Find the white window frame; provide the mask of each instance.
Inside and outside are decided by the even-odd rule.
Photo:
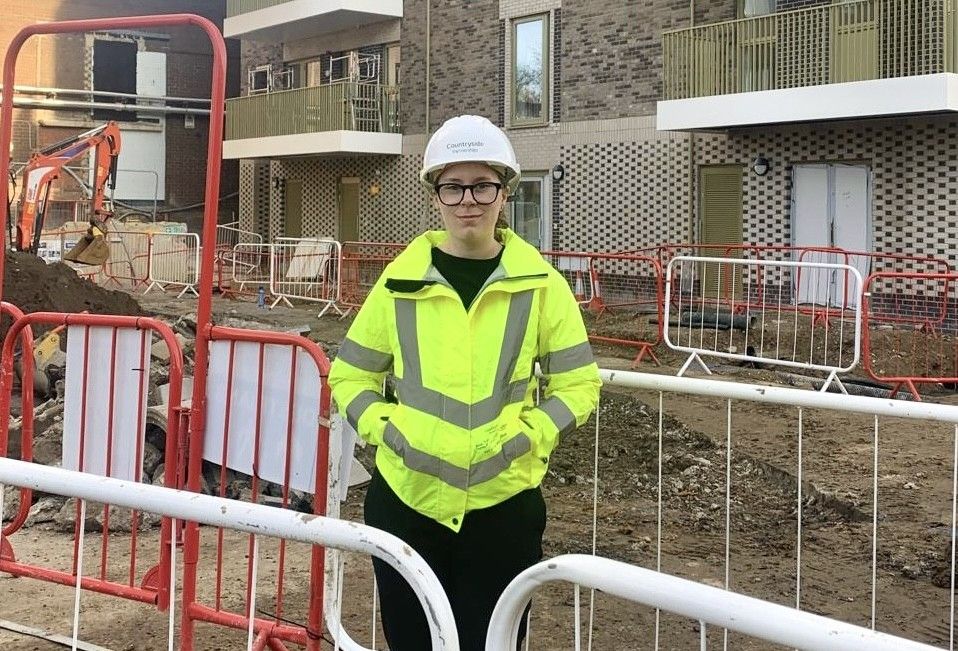
[[[510,21],[510,50],[509,123],[511,127],[540,126],[548,125],[551,121],[551,95],[553,68],[551,45],[552,22],[551,11],[515,18]],[[520,25],[541,20],[543,24],[542,39],[542,116],[533,119],[517,117],[517,30]]]

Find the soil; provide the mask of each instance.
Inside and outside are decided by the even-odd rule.
[[[649,568],[657,567],[659,448],[662,452],[662,570],[719,587],[726,584],[726,513],[730,530],[728,576],[731,589],[786,605],[796,605],[799,417],[801,421],[802,469],[800,607],[867,627],[871,618],[872,498],[876,420],[870,416],[765,405],[607,387],[603,392],[597,438],[594,418],[558,448],[543,486],[550,512],[544,554],[595,553]],[[877,423],[879,514],[878,518],[876,627],[882,630],[940,646],[948,644],[953,425],[883,418]],[[113,649],[165,649],[167,618],[149,606],[83,593],[80,638]],[[70,635],[74,591],[37,581],[1,576],[0,618]],[[313,306],[260,310],[253,303],[215,299],[214,308],[219,323],[258,323],[269,329],[311,328],[307,335],[333,354],[351,319],[317,318]],[[600,594],[596,596],[592,638],[595,649],[653,649],[655,612]],[[565,586],[544,586],[533,603],[532,650],[573,649],[573,589]],[[345,627],[358,642],[370,644],[371,574],[369,560],[351,556],[346,559]],[[71,536],[35,525],[10,537],[19,557],[63,565],[70,561]],[[235,603],[242,603],[247,551],[246,537],[228,535],[222,551],[235,577],[223,581]],[[659,640],[662,649],[698,648],[698,623],[663,614]],[[153,293],[137,297],[143,310],[174,321],[196,307],[192,301]],[[774,384],[782,379],[775,369],[716,364],[717,377],[735,381]],[[245,648],[245,633],[203,625],[198,636],[200,649]],[[595,347],[602,368],[628,369],[636,350],[602,345]],[[307,589],[300,578],[290,577],[285,586],[288,619],[300,619]],[[61,646],[0,629],[0,649],[57,649]],[[642,371],[674,374],[686,356],[656,348],[662,367],[643,362]],[[364,489],[353,489],[343,507],[343,518],[361,520]],[[155,529],[139,537],[140,567],[148,567],[156,546]],[[732,633],[728,648],[753,650],[779,648]],[[263,564],[258,601],[262,608],[271,608],[270,569]],[[120,533],[109,537],[111,551],[129,554],[130,536]],[[309,555],[301,545],[287,548],[287,561],[302,566]],[[89,536],[86,567],[97,567],[98,533]],[[204,558],[216,552],[216,532],[204,530]],[[588,639],[589,593],[583,590],[583,640]],[[707,629],[710,648],[721,648],[723,631]],[[607,333],[628,333],[628,325],[615,330],[615,318],[603,317]],[[958,399],[948,392],[927,397],[954,406]],[[278,550],[264,541],[260,558],[274,559]],[[206,589],[214,583],[214,573],[203,567]],[[592,503],[596,500],[597,536],[593,540]],[[358,455],[367,465],[372,461],[370,448]]]
[[[136,315],[146,314],[137,301],[126,292],[108,290],[80,276],[71,268],[63,263],[47,264],[35,255],[8,251],[5,260],[2,300],[13,304],[26,313],[45,311],[76,313],[85,311],[95,314]],[[5,334],[8,322],[5,318],[0,333]],[[48,328],[36,327],[33,334],[38,334]]]

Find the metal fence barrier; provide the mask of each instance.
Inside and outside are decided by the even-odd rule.
[[[543,561],[524,571],[507,586],[493,611],[486,642],[486,651],[499,651],[516,648],[520,621],[533,594],[544,584],[552,582],[571,582],[578,586],[600,590],[607,594],[683,616],[699,622],[701,636],[700,649],[706,651],[706,624],[744,633],[753,637],[795,648],[821,651],[933,651],[934,647],[728,591],[605,558],[583,555],[566,555]],[[580,649],[580,637],[577,630],[575,649]]]
[[[155,233],[149,261],[149,277],[150,283],[145,292],[147,293],[156,287],[163,291],[169,286],[182,288],[177,296],[181,297],[188,292],[197,295],[196,287],[199,282],[200,256],[200,239],[197,233],[183,233],[179,234]]]
[[[342,258],[340,242],[330,239],[315,238],[288,239],[270,244],[270,292],[275,298],[270,308],[282,302],[291,307],[290,299],[320,303],[323,307],[317,316],[322,317],[330,308],[342,315],[342,311],[337,305],[340,295],[341,262]]]
[[[145,513],[157,514],[195,528],[200,524],[247,533],[250,537],[251,580],[255,585],[259,563],[259,541],[262,536],[342,549],[376,557],[393,567],[409,584],[424,610],[434,651],[459,651],[458,636],[451,607],[438,579],[422,558],[395,536],[362,524],[317,516],[307,516],[287,510],[111,478],[107,478],[0,457],[0,510],[2,510],[3,484],[61,495],[78,497],[82,505],[89,501],[109,504]],[[271,642],[274,622],[260,623],[250,616],[245,649],[282,648]],[[174,611],[171,607],[166,648],[191,649],[192,645],[175,626]],[[79,592],[74,611],[73,643],[76,648],[81,617]],[[74,584],[85,584],[82,565],[78,563],[72,576]],[[248,613],[256,612],[256,595],[255,591],[248,593]],[[176,586],[175,566],[171,564],[165,580]],[[309,641],[306,648],[317,651],[321,641],[317,638]],[[175,558],[175,540],[170,540],[166,552]],[[189,569],[190,558],[187,550],[183,561]],[[84,530],[81,526],[78,539],[82,545]],[[183,609],[191,608],[188,601]]]
[[[710,373],[701,356],[713,356],[745,363],[776,365],[829,373],[823,391],[838,375],[857,366],[860,354],[861,304],[849,298],[861,296],[862,281],[858,270],[848,265],[822,263],[677,256],[670,260],[666,273],[665,319],[669,323],[664,340],[671,349],[690,354],[678,374],[682,375],[694,361]],[[822,311],[843,316],[833,328],[816,316]],[[796,296],[793,292],[800,278],[804,278],[805,295]]]

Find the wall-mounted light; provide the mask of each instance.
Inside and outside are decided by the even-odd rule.
[[[759,154],[752,163],[752,169],[755,174],[759,176],[765,176],[768,172],[770,168],[770,161],[765,157]]]
[[[551,173],[552,178],[556,181],[560,181],[564,178],[565,174],[565,170],[564,166],[560,163],[558,163],[552,168]]]
[[[368,191],[369,195],[374,197],[379,195],[381,191],[381,187],[377,181],[373,181],[371,185],[369,186]]]

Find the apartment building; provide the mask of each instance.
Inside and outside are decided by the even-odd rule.
[[[668,242],[792,244],[950,257],[956,240],[956,118],[956,14],[948,0],[652,0],[640,4],[608,0],[383,0],[379,1],[229,0],[225,34],[242,40],[243,96],[228,102],[225,156],[241,160],[241,220],[267,236],[330,236],[341,240],[404,241],[438,221],[415,177],[428,134],[447,118],[466,111],[487,116],[510,133],[525,174],[511,210],[515,229],[544,249],[620,252]]]
[[[157,30],[108,30],[99,33],[32,36],[22,49],[17,66],[12,158],[15,171],[37,150],[113,120],[119,121],[122,139],[115,199],[149,214],[154,210],[176,210],[168,219],[187,222],[196,227],[201,219],[205,187],[211,77],[211,49],[205,33],[189,27]],[[221,25],[225,12],[225,1],[196,3],[188,0],[30,0],[3,0],[0,4],[4,19],[0,25],[0,44],[4,49],[20,28],[38,22],[164,13],[198,13]],[[63,175],[54,188],[54,201],[48,210],[48,224],[70,217],[71,206],[84,207],[90,179],[89,162],[84,156],[70,165],[72,175]],[[230,44],[228,93],[237,94],[239,86],[239,46],[235,43]],[[226,162],[222,177],[222,194],[234,196],[237,190],[238,164]],[[222,214],[225,220],[236,210],[235,198],[223,203]]]

